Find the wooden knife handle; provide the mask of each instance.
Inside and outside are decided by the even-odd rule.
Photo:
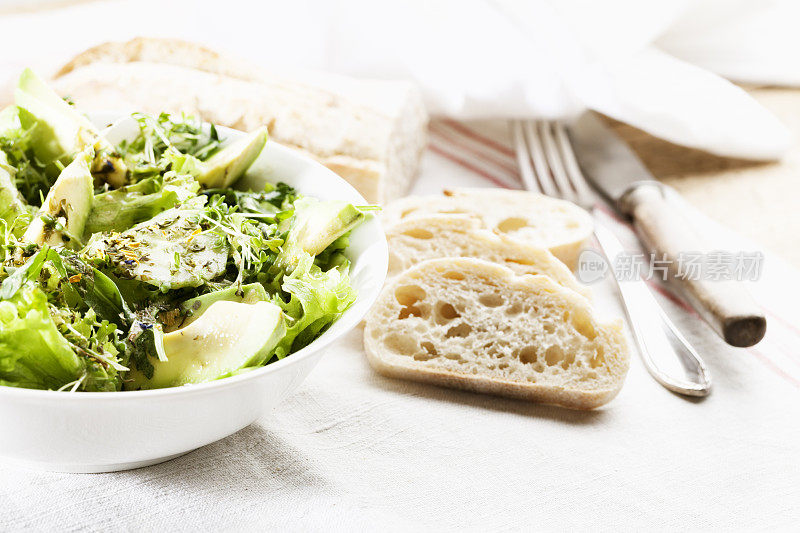
[[[686,258],[686,253],[699,253],[706,254],[710,251],[701,237],[703,228],[692,227],[690,223],[664,195],[666,186],[656,182],[641,182],[624,195],[620,205],[624,213],[632,217],[639,236],[658,260],[664,259],[667,264],[671,277],[679,282],[691,304],[708,324],[730,345],[740,347],[754,346],[764,337],[766,330],[766,319],[759,307],[742,285],[733,280],[712,280],[680,271],[680,260]]]

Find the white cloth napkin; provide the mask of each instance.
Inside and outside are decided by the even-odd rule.
[[[789,144],[788,132],[779,121],[744,92],[715,73],[746,82],[800,85],[800,62],[795,60],[800,38],[795,28],[800,6],[795,0],[744,1],[688,0],[411,0],[384,3],[371,0],[225,1],[189,1],[120,0],[103,2],[81,2],[71,7],[4,15],[0,21],[0,46],[5,52],[2,68],[8,81],[24,66],[53,68],[84,48],[108,40],[122,40],[141,35],[190,39],[238,54],[265,66],[285,70],[314,68],[359,76],[410,79],[420,84],[431,112],[460,119],[510,117],[571,117],[588,106],[667,140],[724,155],[760,159],[779,158]]]
[[[122,473],[83,475],[30,472],[0,465],[0,530],[209,531],[354,531],[647,530],[776,530],[796,528],[800,515],[800,365],[800,317],[795,304],[800,298],[796,272],[768,253],[762,279],[751,288],[768,315],[768,336],[754,349],[737,349],[726,346],[674,295],[664,289],[657,298],[704,357],[714,377],[714,392],[703,400],[687,400],[665,390],[650,377],[634,353],[625,386],[618,397],[597,412],[577,412],[379,377],[366,363],[359,328],[334,345],[297,392],[255,424],[230,437],[162,465]],[[504,170],[512,161],[503,123],[462,124],[436,121],[416,193],[436,192],[447,186],[519,185]],[[721,249],[752,252],[756,247],[695,214]],[[600,312],[620,317],[621,312],[611,283],[592,285]],[[639,250],[635,237],[623,223],[612,227],[632,253]]]

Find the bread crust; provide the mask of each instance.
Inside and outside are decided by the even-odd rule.
[[[138,37],[124,42],[105,42],[92,47],[78,54],[56,72],[53,78],[59,78],[79,68],[96,63],[119,63],[142,62],[160,63],[189,68],[249,81],[257,80],[255,67],[235,58],[227,57],[199,44],[178,39]]]

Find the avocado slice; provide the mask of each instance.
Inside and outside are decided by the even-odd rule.
[[[308,197],[303,197],[295,201],[295,211],[294,216],[290,221],[291,226],[286,240],[289,246],[295,246],[313,256],[318,255],[333,242],[359,224],[366,216],[363,212],[353,205],[342,201],[333,200],[323,201]]]
[[[236,285],[187,300],[181,304],[180,308],[181,314],[184,318],[180,327],[186,327],[197,319],[214,303],[220,301],[227,301],[250,304],[254,304],[260,301],[269,301],[269,296],[261,283],[252,283],[240,286]]]
[[[245,137],[238,140],[214,155],[200,165],[200,173],[196,178],[205,188],[227,188],[243,175],[256,159],[264,147],[268,137],[267,128],[262,126]]]
[[[253,304],[228,301],[215,301],[192,324],[164,335],[163,346],[168,361],[153,361],[154,370],[152,378],[148,379],[138,371],[134,370],[127,376],[133,380],[126,388],[145,389],[171,387],[210,381],[229,376],[241,369],[260,365],[264,363],[286,331],[285,318],[279,306],[262,300]]]
[[[203,230],[201,204],[197,206],[185,204],[180,207],[170,209],[121,233],[110,233],[96,234],[87,245],[83,255],[91,259],[97,258],[111,262],[122,277],[142,281],[163,291],[199,286],[222,275],[226,268],[229,250],[228,242],[219,228]]]
[[[100,133],[91,122],[62,99],[30,69],[25,69],[20,76],[15,93],[15,103],[20,110],[19,117],[24,128],[32,127],[32,144],[36,157],[43,162],[61,161],[65,165],[71,160],[74,154],[90,146],[94,149],[94,158],[90,167],[93,175],[115,187],[123,186],[127,178],[127,169],[121,158],[115,154],[115,149]]]
[[[0,149],[0,219],[3,219],[10,227],[19,215],[27,213],[27,207],[25,202],[19,193],[14,183],[14,178],[16,171],[8,162],[5,152]]]
[[[22,237],[23,241],[41,245],[46,244],[54,247],[80,244],[74,240],[83,234],[83,230],[93,202],[93,180],[90,170],[92,155],[91,148],[79,153],[75,158],[61,173],[49,191],[40,210]]]

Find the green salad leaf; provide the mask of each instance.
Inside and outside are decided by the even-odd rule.
[[[38,278],[47,259],[53,253],[51,249],[45,245],[37,252],[25,261],[23,265],[19,267],[6,267],[6,272],[11,271],[9,276],[5,278],[0,286],[0,299],[5,300],[11,299],[23,285]]]
[[[14,224],[18,218],[24,216],[29,216],[31,211],[16,187],[15,182],[16,169],[9,164],[5,152],[0,151],[0,217],[5,223],[7,227],[15,226],[15,233],[18,238],[24,231],[24,224]]]
[[[294,201],[299,197],[297,193],[291,186],[279,181],[276,185],[267,184],[263,192],[241,191],[230,189],[205,189],[202,193],[210,197],[219,196],[230,207],[237,207],[239,212],[246,213],[259,213],[267,215],[275,215],[281,212],[288,212],[287,216],[292,213]]]
[[[32,115],[23,109],[12,106],[0,112],[0,149],[4,153],[7,165],[13,170],[14,184],[23,199],[32,206],[41,206],[46,193],[55,181],[63,165],[56,164],[54,160],[40,160],[34,149],[37,139],[36,131],[38,123]]]
[[[301,275],[291,275],[285,278],[282,284],[282,289],[291,296],[287,302],[279,298],[277,302],[283,309],[287,317],[291,319],[286,335],[280,342],[275,351],[275,356],[279,359],[309,344],[326,328],[337,319],[356,300],[356,294],[350,283],[349,276],[343,271],[335,268],[324,272],[313,264],[308,271]]]
[[[59,332],[50,315],[44,291],[32,284],[28,284],[13,293],[12,297],[0,300],[0,380],[0,384],[20,387],[42,389],[57,389],[69,383],[77,382],[84,374],[85,364],[75,353],[69,343]]]
[[[15,293],[13,297],[0,302],[0,385],[40,389],[61,389],[95,391],[120,390],[121,384],[118,372],[128,369],[115,359],[122,346],[116,336],[116,327],[106,322],[98,322],[94,313],[90,311],[85,314],[49,306],[45,292],[34,284],[28,283]],[[84,357],[79,356],[77,351],[83,352]]]
[[[59,331],[68,342],[75,353],[79,355],[84,366],[83,373],[77,384],[61,385],[62,389],[70,385],[82,391],[97,392],[121,390],[123,384],[122,375],[129,370],[126,345],[119,337],[119,331],[114,324],[104,320],[100,320],[92,308],[83,313],[67,308],[55,308],[51,306],[51,315]]]
[[[62,290],[66,292],[66,288],[72,289],[85,308],[94,310],[97,316],[106,321],[115,324],[122,330],[127,330],[133,322],[133,313],[121,293],[118,287],[111,278],[99,270],[90,266],[75,255],[64,259],[66,279],[69,283],[62,283]]]
[[[136,138],[130,141],[123,141],[117,148],[123,156],[135,180],[157,175],[166,169],[162,163],[170,163],[164,157],[171,147],[177,153],[204,161],[219,151],[221,144],[216,128],[212,126],[205,132],[201,122],[185,115],[179,117],[162,112],[158,117],[152,117],[136,112],[133,117],[138,123],[140,131]]]
[[[196,195],[200,187],[194,178],[189,175],[173,174],[146,178],[131,185],[95,195],[93,204],[84,229],[84,236],[88,237],[95,233],[104,232],[123,231],[139,223],[150,219],[162,212],[174,207]]]

